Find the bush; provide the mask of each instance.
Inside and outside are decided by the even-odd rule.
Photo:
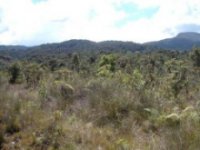
[[[43,68],[39,65],[35,63],[31,63],[33,64],[27,64],[29,65],[25,66],[24,71],[25,76],[28,87],[36,87],[42,79],[44,74],[44,72]]]
[[[4,142],[5,141],[3,132],[1,130],[0,133],[0,149],[1,149]]]
[[[12,118],[7,122],[6,131],[7,133],[12,134],[13,134],[20,131],[21,130],[21,126],[19,120],[16,118]]]
[[[21,66],[19,63],[15,63],[11,65],[9,69],[10,78],[9,81],[11,84],[20,83],[23,81],[23,76]]]
[[[99,73],[96,73],[100,76],[109,76],[114,72],[116,68],[115,65],[116,67],[115,61],[116,59],[114,55],[103,55],[100,59],[99,63],[99,67],[97,72]]]
[[[170,126],[176,126],[176,128],[179,124],[180,126],[180,116],[178,114],[174,113],[171,114],[166,116],[165,120],[167,125]]]
[[[74,88],[70,85],[62,81],[55,81],[54,86],[55,84],[55,89],[61,97],[62,99],[67,100],[71,98],[72,98],[72,97],[74,93]]]
[[[190,54],[191,58],[193,62],[193,65],[197,67],[200,67],[200,48],[193,48],[191,53]]]
[[[62,80],[66,81],[67,79],[71,78],[72,74],[72,72],[70,70],[66,69],[60,69],[56,71],[55,70],[54,75],[56,80]]]
[[[91,80],[88,84],[87,88],[88,87],[91,93],[89,95],[90,108],[96,110],[96,114],[99,116],[94,116],[97,121],[97,123],[101,125],[105,124],[110,123],[118,124],[124,118],[128,116],[129,112],[133,109],[134,105],[133,100],[129,95],[127,91],[122,91],[122,87],[120,87],[120,84],[116,81],[111,81],[108,79],[99,79],[95,80]]]

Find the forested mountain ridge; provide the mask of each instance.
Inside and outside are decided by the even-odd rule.
[[[75,52],[85,52],[83,51],[91,52],[89,51],[99,52],[103,51],[108,52],[114,51],[121,52],[126,52],[131,51],[129,52],[142,51],[151,51],[159,49],[168,50],[173,50],[184,51],[192,49],[195,46],[200,46],[200,35],[199,33],[191,32],[186,32],[184,33],[180,33],[175,37],[162,40],[158,41],[145,43],[141,44],[132,42],[118,41],[109,41],[97,42],[86,40],[81,40],[75,39],[66,41],[59,43],[52,43],[44,44],[36,46],[29,47],[23,46],[6,46],[4,45],[0,46],[0,55],[9,56],[15,58],[20,58],[36,56],[40,55],[48,55],[65,54]]]
[[[50,44],[45,44],[29,48],[28,50],[32,53],[42,52],[61,53],[83,51],[129,51],[144,50],[145,48],[143,45],[131,42],[113,41],[95,42],[87,40],[70,40],[65,42]]]
[[[1,46],[0,49],[0,55],[5,55],[10,56],[16,58],[22,58],[26,57],[42,55],[65,54],[75,52],[83,52],[87,51],[88,52],[92,51],[96,52],[105,51],[109,52],[114,51],[124,51],[122,52],[131,51],[131,52],[138,51],[142,51],[146,49],[146,47],[141,44],[136,43],[132,42],[112,41],[95,42],[87,40],[77,40],[72,40],[66,41],[59,43],[53,43],[38,45],[39,46],[28,47],[10,46]]]
[[[168,49],[173,50],[179,50],[183,51],[192,49],[192,47],[196,46],[200,46],[200,35],[199,33],[191,32],[187,32],[183,33],[179,33],[176,37],[165,39],[159,41],[151,42],[146,43],[145,45],[147,45],[160,48],[170,50]]]

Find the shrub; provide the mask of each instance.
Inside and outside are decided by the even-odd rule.
[[[114,55],[110,54],[111,55],[104,55],[100,58],[99,62],[98,66],[99,64],[98,73],[96,73],[100,76],[110,76],[112,72],[114,72],[116,69],[115,65],[116,67],[115,61],[116,59]]]
[[[70,100],[68,99],[72,98],[73,95],[75,90],[74,89],[71,85],[68,84],[63,81],[55,81],[54,84],[55,87],[54,88],[58,94],[59,95],[60,95],[62,99],[66,100]]]
[[[0,86],[3,86],[7,84],[8,83],[8,79],[7,76],[9,75],[3,72],[0,72]]]
[[[105,124],[110,123],[119,124],[120,122],[123,118],[128,116],[128,114],[132,109],[134,105],[133,100],[130,96],[127,91],[122,91],[120,85],[117,81],[111,81],[108,79],[99,79],[95,80],[91,80],[88,84],[88,87],[90,91],[89,97],[90,107],[96,111],[97,116],[93,116],[96,118],[98,124],[102,125]]]
[[[57,80],[65,80],[69,79],[72,75],[72,72],[70,70],[66,69],[60,69],[54,72],[55,78]]]
[[[0,149],[1,149],[4,142],[5,142],[4,135],[2,131],[0,131]]]
[[[44,71],[42,67],[41,69],[41,66],[35,63],[31,63],[33,64],[29,64],[24,68],[24,72],[26,80],[28,87],[36,87],[42,79],[44,74]]]
[[[19,120],[16,118],[11,117],[11,119],[7,122],[6,131],[7,133],[12,134],[13,134],[20,131],[21,127]]]
[[[193,62],[193,65],[197,67],[200,67],[200,48],[193,48],[190,54],[191,58]]]
[[[180,124],[180,116],[178,114],[174,113],[171,114],[166,116],[165,119],[167,125],[172,126],[176,126]]]
[[[23,76],[21,66],[19,63],[15,63],[11,65],[9,69],[10,79],[9,81],[11,84],[20,83],[23,81]]]
[[[76,53],[74,53],[72,57],[72,69],[78,72],[79,72],[80,68],[80,58],[78,54]]]

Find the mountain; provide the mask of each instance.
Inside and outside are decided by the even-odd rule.
[[[200,46],[200,35],[199,33],[191,32],[182,32],[184,33],[179,33],[176,37],[165,39],[159,41],[149,42],[144,44],[144,45],[149,46],[155,47],[168,50],[179,50],[183,51],[192,49],[192,47],[196,46]]]
[[[10,45],[4,46],[6,45],[0,45],[0,51],[5,50],[24,50],[28,47],[24,46],[23,46],[15,45],[17,46]]]
[[[70,40],[60,43],[50,44],[46,44],[29,48],[29,51],[36,52],[36,51],[45,52],[47,51],[53,53],[71,52],[78,51],[95,51],[99,50],[104,51],[114,51],[112,50],[119,51],[130,51],[143,50],[144,48],[144,46],[143,45],[131,42],[113,41],[95,42],[87,40]]]
[[[96,42],[91,41],[87,40],[71,40],[59,43],[43,44],[38,46],[28,47],[14,47],[13,45],[13,49],[6,46],[2,46],[2,51],[0,46],[0,55],[3,54],[9,56],[11,56],[17,58],[22,58],[27,57],[25,58],[32,57],[42,56],[57,55],[61,55],[74,52],[81,52],[85,51],[89,52],[93,51],[94,52],[99,52],[103,51],[107,52],[112,51],[133,51],[131,52],[137,51],[141,51],[145,49],[145,47],[141,44],[139,44],[132,42],[112,41]]]
[[[0,57],[8,59],[9,58],[30,58],[40,56],[44,56],[61,55],[70,53],[75,52],[83,52],[81,51],[88,52],[97,52],[106,51],[104,52],[116,51],[125,52],[130,51],[134,52],[135,51],[150,51],[160,49],[172,50],[176,50],[183,51],[192,49],[193,46],[200,46],[200,35],[199,33],[191,32],[186,32],[182,33],[179,33],[176,37],[165,39],[158,41],[150,42],[142,44],[131,42],[115,41],[111,41],[95,42],[87,40],[73,40],[65,41],[60,43],[56,43],[44,44],[36,46],[31,47],[19,46],[0,46]]]
[[[5,57],[8,58],[6,57],[11,58],[19,58],[22,54],[26,53],[25,52],[28,48],[29,47],[16,45],[15,46],[11,45],[6,45],[8,46],[4,45],[0,45],[0,60]]]

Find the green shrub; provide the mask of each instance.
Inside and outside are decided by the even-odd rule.
[[[25,65],[24,72],[25,77],[28,87],[34,87],[38,86],[44,75],[44,69],[39,65],[35,63],[30,63],[32,64],[28,64],[26,67]]]
[[[200,48],[198,48],[194,47],[190,53],[190,56],[193,62],[193,65],[197,67],[200,67]]]
[[[10,78],[9,81],[11,84],[19,83],[23,82],[23,77],[21,65],[19,63],[15,63],[11,65],[9,69]]]
[[[80,59],[79,54],[75,53],[74,53],[72,57],[72,69],[78,72],[79,72],[80,68]]]
[[[115,63],[116,57],[114,55],[110,54],[111,55],[105,55],[101,56],[100,60],[99,61],[99,65],[98,63],[99,67],[97,73],[97,75],[102,76],[109,76],[107,77],[111,76],[111,75],[116,69],[116,61]]]

